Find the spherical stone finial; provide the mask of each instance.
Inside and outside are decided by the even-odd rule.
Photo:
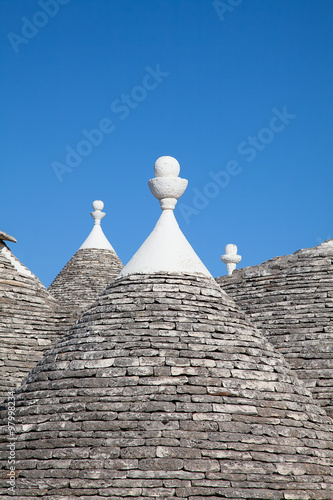
[[[159,200],[162,210],[172,210],[174,209],[178,199],[184,192],[187,186],[188,182],[187,180],[179,178],[180,167],[178,162],[175,158],[168,156],[162,156],[155,162],[154,171],[156,177],[148,181],[148,184],[152,194]]]
[[[236,268],[236,264],[237,264],[241,261],[242,257],[239,255],[237,255],[237,246],[233,244],[227,244],[225,248],[225,255],[221,255],[221,261],[226,264],[227,269],[228,273],[228,276],[231,276],[233,272]]]
[[[162,156],[156,160],[154,167],[154,173],[156,177],[178,177],[180,172],[180,166],[178,161],[174,158],[170,156]]]
[[[103,201],[99,200],[95,200],[92,205],[94,210],[94,212],[91,212],[91,216],[92,216],[95,222],[95,225],[100,225],[101,221],[106,214],[101,210],[104,208],[104,204]]]
[[[103,201],[99,200],[95,200],[92,205],[94,210],[98,210],[99,211],[103,210],[104,206],[104,205]]]

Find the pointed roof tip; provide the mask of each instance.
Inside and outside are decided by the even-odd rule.
[[[162,156],[155,161],[154,172],[156,177],[148,181],[150,191],[160,202],[162,213],[154,229],[116,279],[132,274],[148,274],[161,272],[203,275],[213,280],[213,277],[196,254],[180,229],[174,215],[173,211],[178,200],[182,195],[187,187],[188,181],[179,177],[180,167],[178,162],[175,158],[168,156]]]
[[[0,241],[8,241],[12,242],[17,243],[17,242],[16,238],[10,235],[3,231],[0,231]]]
[[[242,257],[239,255],[237,255],[237,246],[234,244],[227,244],[225,248],[225,254],[221,256],[221,261],[225,264],[227,268],[228,276],[231,276],[233,272],[236,268],[236,265],[241,261]]]
[[[94,225],[89,235],[78,250],[91,248],[100,249],[104,249],[116,252],[106,237],[101,227],[101,221],[106,214],[102,211],[104,207],[104,203],[100,200],[95,200],[92,205],[94,210],[91,214],[94,220]]]

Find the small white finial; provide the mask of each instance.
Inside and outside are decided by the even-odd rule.
[[[100,200],[95,200],[92,205],[94,210],[94,212],[91,212],[91,216],[92,216],[95,222],[95,225],[100,225],[101,221],[104,217],[106,215],[102,210],[104,207],[104,203]]]
[[[104,203],[100,200],[95,200],[92,204],[94,211],[90,213],[94,220],[94,224],[93,228],[91,232],[87,238],[81,246],[80,249],[92,248],[103,249],[114,251],[114,249],[105,236],[101,227],[101,221],[106,214],[102,210],[104,207]]]
[[[221,261],[226,265],[228,273],[228,276],[231,276],[233,272],[236,268],[236,264],[237,264],[241,261],[242,257],[239,255],[237,255],[237,246],[233,244],[227,244],[225,248],[225,255],[221,255]]]
[[[182,196],[187,186],[188,182],[186,179],[182,179],[178,177],[180,170],[180,166],[178,162],[175,158],[168,156],[162,156],[155,162],[154,171],[156,177],[148,181],[148,184],[151,192],[160,202],[162,210],[174,210],[178,199]]]

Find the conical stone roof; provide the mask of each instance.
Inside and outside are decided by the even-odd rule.
[[[113,248],[105,236],[100,225],[101,219],[106,215],[102,211],[104,203],[96,199],[93,204],[94,211],[91,214],[95,222],[92,230],[88,237],[82,245],[53,281],[48,290],[64,307],[69,308],[73,311],[75,319],[79,317],[85,309],[91,305],[98,296],[106,287],[119,273],[123,267],[123,265]]]
[[[11,241],[17,241],[13,238],[9,239],[7,233],[0,233],[0,400],[4,399],[10,389],[16,388],[20,383],[22,379],[31,369],[41,357],[46,348],[49,348],[70,325],[66,314],[60,312],[57,302],[48,292],[36,276],[15,257],[2,238]]]
[[[16,412],[16,469],[18,473],[12,499],[34,499],[40,496],[48,500],[147,499],[153,498],[186,500],[255,498],[260,499],[328,499],[333,497],[332,452],[333,422],[313,400],[307,389],[291,372],[284,359],[246,318],[210,276],[203,273],[175,272],[171,269],[141,273],[137,266],[136,272],[128,272],[129,268],[105,290],[94,304],[33,370],[15,398]],[[200,265],[194,256],[192,263],[187,261],[188,269]],[[3,479],[1,494],[8,494],[8,486]],[[6,423],[7,414],[4,406],[0,416]],[[0,430],[4,435],[8,430],[5,424]],[[8,451],[5,442],[2,447],[4,456]]]
[[[325,409],[329,415],[333,416],[333,240],[329,240],[313,248],[299,250],[293,254],[275,258],[258,265],[234,271],[231,277],[223,276],[216,279],[222,288],[231,296],[254,324],[265,331],[268,338],[286,358],[298,376],[303,380],[316,399]]]

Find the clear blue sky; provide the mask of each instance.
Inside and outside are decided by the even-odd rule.
[[[47,286],[80,246],[90,232],[93,222],[89,214],[93,200],[103,199],[107,215],[103,221],[104,232],[125,264],[151,231],[161,213],[158,202],[150,193],[146,182],[153,176],[153,164],[160,155],[176,156],[181,165],[181,176],[189,180],[189,186],[176,208],[177,221],[193,247],[214,276],[225,274],[226,269],[219,259],[227,243],[236,243],[243,258],[241,267],[257,264],[273,257],[316,245],[333,236],[332,208],[333,52],[333,1],[326,0],[227,0],[214,3],[209,0],[2,0],[0,4],[1,48],[1,229],[16,237],[19,243],[10,245],[13,252]]]

